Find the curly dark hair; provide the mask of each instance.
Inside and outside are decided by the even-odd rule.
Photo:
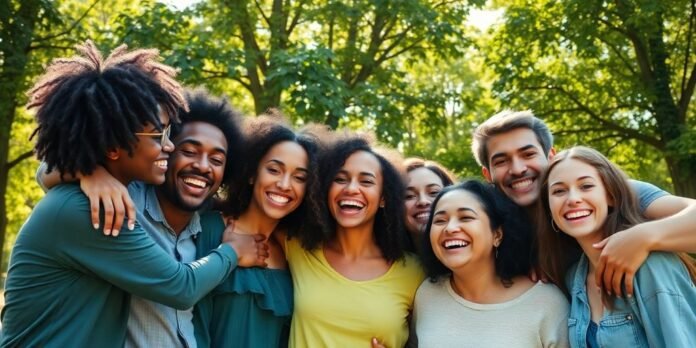
[[[308,156],[307,173],[307,180],[305,186],[305,196],[299,207],[283,218],[278,226],[286,229],[290,237],[300,236],[300,241],[305,242],[299,232],[304,230],[309,221],[316,221],[316,213],[319,209],[320,204],[315,200],[318,187],[318,158],[323,147],[320,140],[309,127],[296,132],[286,124],[284,118],[276,111],[269,111],[269,113],[252,119],[248,119],[244,126],[244,136],[245,142],[241,150],[242,157],[231,170],[233,174],[226,183],[227,191],[225,195],[226,199],[222,202],[223,212],[237,219],[249,206],[253,193],[253,185],[249,184],[250,179],[256,177],[259,162],[274,145],[286,141],[296,142],[304,149]]]
[[[319,247],[323,243],[330,241],[336,236],[336,221],[330,213],[326,202],[329,190],[335,177],[350,156],[359,151],[364,151],[370,153],[379,161],[383,179],[382,195],[384,202],[384,207],[379,209],[375,218],[374,231],[375,242],[380,249],[385,259],[389,261],[394,261],[402,258],[405,251],[414,251],[410,238],[404,229],[404,196],[405,188],[403,171],[397,163],[401,163],[401,159],[390,159],[391,155],[372,147],[369,139],[365,136],[354,134],[348,134],[344,136],[336,135],[333,143],[329,145],[320,160],[319,175],[320,179],[319,192],[319,201],[323,202],[320,217],[317,225],[304,233],[306,247],[310,249]]]
[[[38,125],[32,135],[36,137],[35,151],[38,158],[47,164],[47,172],[55,168],[62,174],[92,173],[96,166],[104,164],[108,148],[122,148],[132,154],[133,146],[138,139],[135,134],[147,123],[153,124],[160,131],[162,127],[158,112],[162,107],[173,123],[178,121],[177,109],[189,110],[181,86],[174,79],[176,69],[157,62],[160,53],[153,49],[141,49],[128,52],[126,45],[119,46],[105,60],[91,40],[84,44],[76,47],[80,55],[70,58],[54,59],[36,83],[27,93],[29,100],[27,108],[38,108],[36,118]]]
[[[238,159],[241,155],[244,142],[241,127],[242,115],[235,109],[231,106],[226,98],[220,98],[212,96],[206,89],[200,87],[195,89],[187,89],[184,94],[189,106],[188,112],[180,108],[179,115],[182,124],[173,124],[171,137],[174,138],[180,133],[184,124],[191,122],[203,122],[214,126],[222,131],[228,144],[227,157],[223,179],[223,182],[228,182],[232,176],[233,170],[233,166],[238,164]]]
[[[491,184],[472,179],[443,189],[434,200],[428,221],[422,241],[423,245],[423,251],[422,258],[428,277],[434,282],[443,275],[451,274],[451,270],[446,267],[435,255],[430,240],[430,232],[433,221],[434,212],[440,199],[447,193],[458,190],[463,190],[475,195],[488,216],[492,232],[500,227],[503,232],[503,238],[497,249],[497,256],[495,260],[495,270],[504,285],[508,286],[512,284],[512,277],[528,274],[531,267],[531,262],[530,258],[532,241],[532,229],[525,211],[500,192]]]

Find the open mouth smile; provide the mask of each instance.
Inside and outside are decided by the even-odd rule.
[[[458,240],[447,240],[442,243],[442,245],[445,249],[450,250],[455,249],[464,248],[470,245],[470,241],[460,240],[456,239]]]

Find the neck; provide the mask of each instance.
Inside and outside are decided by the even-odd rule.
[[[239,233],[250,234],[262,234],[268,238],[276,228],[280,220],[271,218],[262,211],[256,203],[252,200],[249,206],[239,217],[236,221],[235,230],[239,230]]]
[[[156,194],[161,210],[168,225],[172,228],[176,235],[178,235],[184,230],[191,220],[195,212],[182,209],[178,207],[165,197],[159,190],[155,190]]]
[[[504,287],[500,279],[495,272],[494,259],[482,261],[474,264],[468,264],[460,268],[452,271],[451,284],[454,291],[459,295],[467,300],[477,303],[500,303],[496,295],[499,289]]]
[[[338,226],[336,230],[336,235],[332,240],[327,243],[329,247],[337,251],[342,255],[356,258],[361,256],[381,254],[381,252],[374,239],[373,228],[373,224],[369,224],[371,225],[346,228]]]
[[[587,236],[583,238],[576,238],[578,243],[587,257],[590,265],[590,269],[593,270],[596,266],[599,261],[600,256],[602,250],[596,248],[592,245],[599,242],[603,239],[600,231],[599,231]]]

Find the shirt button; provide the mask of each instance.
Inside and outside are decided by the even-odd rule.
[[[631,316],[630,314],[626,316],[627,321],[628,320],[632,320],[632,314]]]

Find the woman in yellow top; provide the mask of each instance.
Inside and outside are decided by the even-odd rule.
[[[407,251],[413,249],[404,228],[404,186],[401,173],[383,156],[375,152],[366,139],[354,135],[335,140],[329,147],[320,163],[320,197],[327,200],[322,212],[323,221],[317,221],[317,227],[310,231],[305,231],[299,239],[289,239],[286,244],[286,256],[293,276],[294,294],[294,310],[291,327],[289,347],[354,347],[381,344],[387,347],[403,347],[408,338],[408,320],[416,290],[425,276],[415,256]]]

